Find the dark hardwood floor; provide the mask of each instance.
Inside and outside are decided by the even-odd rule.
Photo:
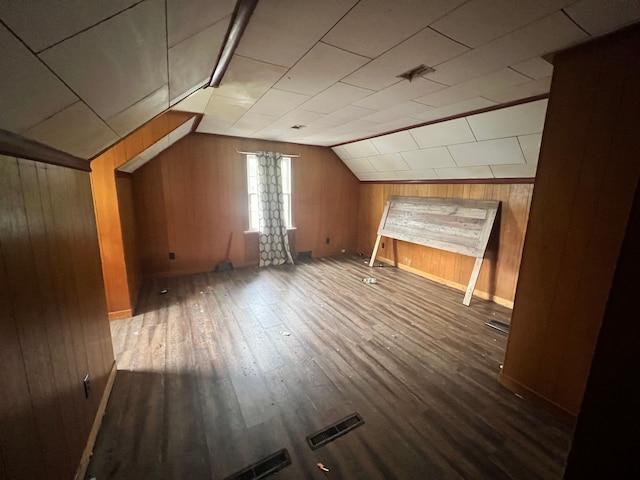
[[[484,325],[490,319],[509,322],[510,310],[474,297],[469,308],[462,305],[463,293],[391,267],[369,269],[362,257],[344,256],[267,269],[250,268],[146,282],[141,296],[138,316],[110,323],[119,370],[88,472],[97,479],[221,479],[281,449],[288,449],[293,463],[273,476],[285,479],[447,479],[546,479],[561,478],[572,434],[571,429],[497,384],[497,377],[504,353],[506,336]],[[314,451],[308,447],[305,437],[354,412],[361,414],[366,424]],[[379,283],[365,285],[363,277],[374,276]],[[323,463],[330,472],[319,470],[317,462]]]

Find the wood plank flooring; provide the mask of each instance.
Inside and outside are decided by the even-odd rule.
[[[97,479],[221,479],[283,448],[288,448],[293,463],[273,476],[284,479],[472,479],[561,479],[572,431],[499,385],[497,379],[507,337],[483,324],[492,319],[508,323],[510,310],[474,297],[469,308],[461,305],[463,293],[394,268],[368,268],[363,257],[344,256],[267,269],[252,268],[149,281],[142,290],[139,315],[110,323],[119,370],[88,472]],[[313,452],[306,443],[305,437],[356,411],[366,420],[364,425]],[[364,284],[363,277],[376,276],[377,284]],[[316,463],[321,462],[331,471],[320,471]]]

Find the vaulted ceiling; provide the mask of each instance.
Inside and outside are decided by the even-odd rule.
[[[260,0],[219,88],[202,88],[208,82],[229,25],[235,2],[228,0],[66,0],[0,1],[0,129],[16,133],[88,160],[164,110],[172,108],[203,114],[197,132],[329,146],[353,141],[549,92],[552,65],[541,57],[640,20],[640,0]],[[449,151],[431,163],[395,155],[377,160],[403,167],[392,172],[411,170],[414,163],[426,175],[437,175],[434,165],[450,165],[448,156],[464,158],[464,146]],[[361,178],[377,178],[378,167],[355,148],[337,150],[346,163],[359,164]],[[397,75],[422,64],[435,70],[408,81]],[[373,140],[372,157],[400,153],[380,147]],[[537,140],[514,134],[526,165],[524,143]],[[413,150],[432,148],[419,141],[420,129],[415,130]]]

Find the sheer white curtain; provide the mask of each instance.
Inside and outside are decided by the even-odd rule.
[[[279,265],[286,263],[294,263],[290,252],[287,231],[283,218],[283,202],[282,171],[281,167],[282,155],[276,152],[257,152],[258,168],[258,192],[259,214],[259,238],[260,266]]]

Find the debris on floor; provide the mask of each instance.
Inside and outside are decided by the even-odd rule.
[[[369,284],[373,284],[377,283],[377,280],[375,278],[371,277],[370,277],[363,278],[362,282]]]
[[[284,336],[290,336],[291,334],[291,332],[287,331],[280,331],[280,334]]]
[[[160,294],[166,294],[168,291],[168,289],[164,288],[166,289],[162,289],[160,292]]]
[[[329,472],[329,469],[324,466],[324,464],[320,463],[315,464],[317,465],[320,470],[327,472]]]

